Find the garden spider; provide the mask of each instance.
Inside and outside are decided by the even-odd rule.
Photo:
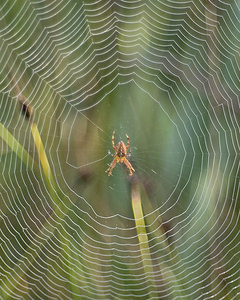
[[[135,171],[134,169],[130,163],[127,159],[128,156],[127,151],[129,147],[129,138],[127,134],[126,133],[127,141],[127,147],[123,141],[120,141],[115,148],[114,139],[115,131],[113,131],[112,140],[112,146],[115,152],[115,155],[111,154],[114,158],[108,169],[106,170],[106,174],[108,171],[108,176],[110,176],[116,164],[120,162],[125,164],[129,170],[129,175],[132,176]]]

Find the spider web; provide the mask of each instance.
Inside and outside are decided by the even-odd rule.
[[[0,209],[0,299],[238,299],[240,291],[239,252],[239,49],[239,1],[137,1],[100,1],[5,1],[1,3],[0,26],[1,57],[0,98],[1,152]],[[110,138],[115,129],[115,144],[129,136],[131,153],[128,158],[136,171],[131,178],[123,165],[117,164],[109,178],[105,172],[114,157]],[[133,209],[133,195],[136,190],[140,193],[145,225],[141,235]],[[37,131],[41,138],[44,150],[38,151],[40,144]]]

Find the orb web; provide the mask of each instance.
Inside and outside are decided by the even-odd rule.
[[[0,13],[1,74],[0,81],[1,200],[0,229],[0,296],[4,299],[160,299],[239,299],[239,120],[239,5],[237,1],[100,1],[14,1],[2,3]],[[130,142],[128,158],[136,171],[131,177],[127,168],[118,163],[109,176],[105,173],[115,154],[111,140],[115,130],[115,146],[120,141],[127,143],[126,133]]]

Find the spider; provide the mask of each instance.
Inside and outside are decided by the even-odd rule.
[[[115,131],[113,131],[112,138],[112,146],[115,152],[115,155],[111,154],[114,158],[108,169],[106,170],[106,174],[108,171],[108,176],[110,176],[116,164],[120,162],[125,164],[129,170],[129,175],[132,176],[135,171],[131,164],[130,163],[127,159],[128,156],[127,151],[129,147],[129,138],[127,134],[126,133],[127,141],[127,147],[123,141],[120,141],[115,148],[114,139]]]

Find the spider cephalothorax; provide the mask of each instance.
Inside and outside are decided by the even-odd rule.
[[[115,155],[112,155],[114,158],[108,169],[106,170],[106,174],[108,171],[108,176],[110,176],[115,166],[118,162],[123,163],[126,165],[129,170],[130,173],[128,174],[131,176],[135,170],[127,159],[127,158],[129,155],[127,152],[130,144],[128,135],[126,135],[127,137],[127,147],[123,141],[120,141],[115,148],[114,139],[115,131],[113,131],[112,140],[112,146],[115,152]]]

